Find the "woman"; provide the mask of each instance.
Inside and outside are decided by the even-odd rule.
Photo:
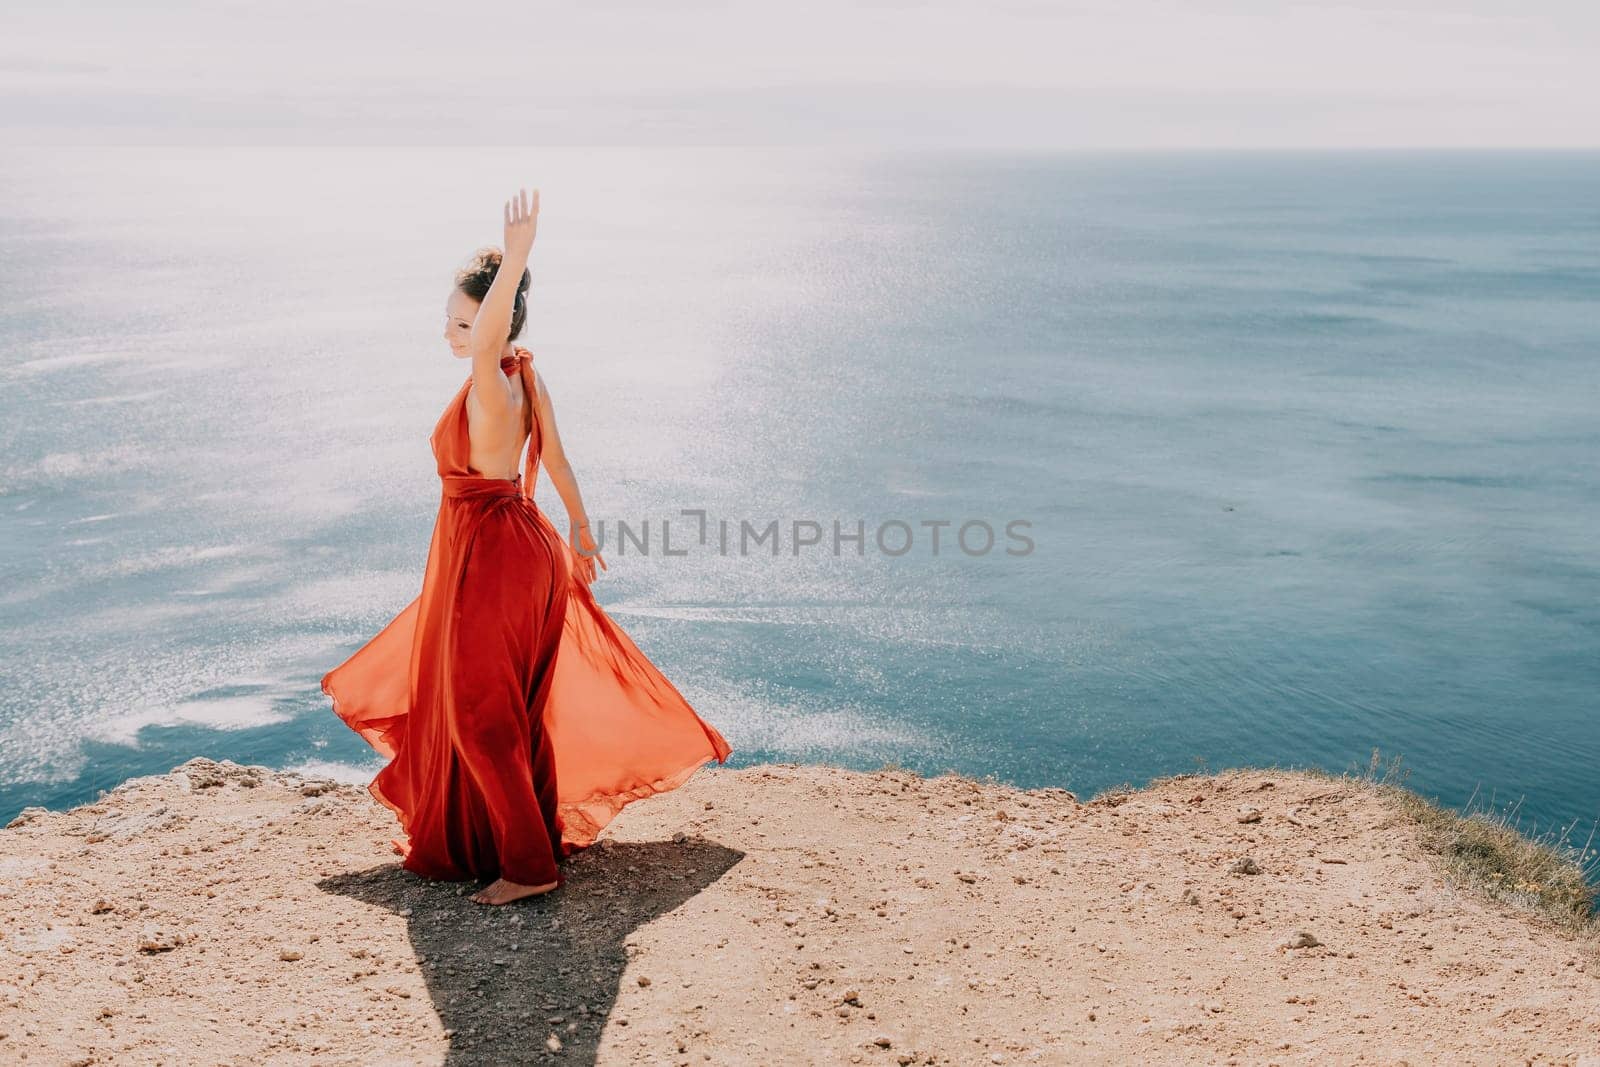
[[[458,274],[448,299],[445,338],[457,358],[470,360],[471,374],[445,409],[430,436],[443,491],[420,595],[367,644],[321,680],[337,714],[389,761],[368,787],[374,797],[395,812],[405,836],[393,842],[405,868],[433,879],[496,878],[470,899],[494,905],[552,891],[566,881],[557,863],[588,844],[626,803],[679,786],[710,758],[724,764],[731,750],[604,612],[588,590],[600,558],[577,485],[561,443],[550,395],[527,349],[514,344],[526,319],[527,261],[535,236],[540,194],[523,190],[504,207],[504,252],[485,248]],[[571,544],[564,543],[532,497],[541,456],[571,521]],[[522,473],[516,463],[526,443]]]

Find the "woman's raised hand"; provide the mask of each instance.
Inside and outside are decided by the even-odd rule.
[[[533,188],[530,201],[528,190],[520,189],[516,197],[504,203],[504,256],[526,259],[535,240],[539,207],[539,189]]]

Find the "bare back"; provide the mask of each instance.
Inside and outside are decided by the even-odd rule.
[[[484,477],[512,480],[518,476],[520,459],[531,432],[531,406],[520,376],[511,376],[506,381],[514,396],[513,419],[507,425],[505,420],[493,418],[479,406],[475,385],[467,391],[466,406],[470,447],[469,466],[472,471]]]

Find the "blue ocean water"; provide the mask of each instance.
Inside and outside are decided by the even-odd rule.
[[[369,779],[375,754],[333,717],[317,682],[416,595],[439,492],[426,435],[465,373],[439,337],[451,272],[477,245],[498,242],[499,203],[520,183],[542,188],[529,332],[593,517],[631,525],[634,543],[608,543],[599,599],[735,748],[734,765],[777,760],[961,771],[1087,793],[1207,765],[1363,766],[1375,748],[1413,768],[1409,784],[1452,805],[1492,795],[1536,830],[1600,817],[1600,417],[1600,155],[1411,153],[977,155],[755,150],[60,149],[0,164],[0,820],[31,803],[62,807],[198,754]],[[738,552],[738,530],[776,522],[781,545]],[[793,547],[795,524],[824,533],[821,545]],[[832,552],[833,523],[866,537]]]

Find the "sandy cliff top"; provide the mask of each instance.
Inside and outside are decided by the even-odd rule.
[[[1178,778],[1082,805],[1064,790],[1022,791],[963,778],[780,765],[733,770],[708,767],[678,791],[630,805],[596,846],[568,860],[569,884],[554,894],[495,909],[465,899],[474,883],[428,883],[400,870],[388,844],[395,822],[361,788],[196,759],[170,774],[132,780],[93,803],[62,813],[31,813],[0,833],[0,1061],[11,1063],[210,1063],[935,1064],[1192,1063],[1600,1063],[1600,966],[1591,939],[1573,939],[1548,920],[1449,885],[1408,817],[1372,787],[1296,773],[1256,771]]]

